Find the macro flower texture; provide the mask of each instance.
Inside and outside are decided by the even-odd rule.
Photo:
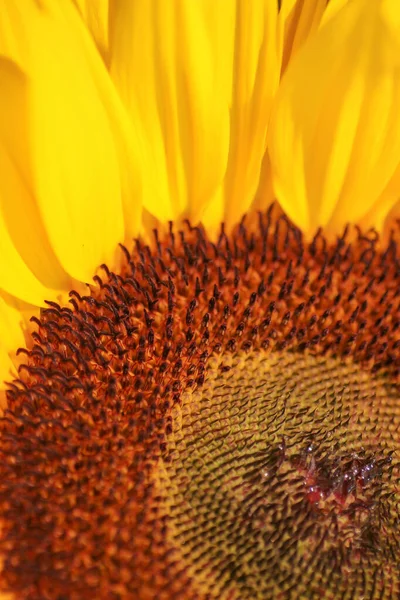
[[[396,0],[3,0],[0,6],[0,516],[0,598],[20,600],[359,600],[400,599],[400,393],[400,229],[400,3]]]

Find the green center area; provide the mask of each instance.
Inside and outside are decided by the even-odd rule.
[[[171,546],[180,548],[181,555],[199,590],[205,597],[250,599],[287,598],[391,598],[400,589],[397,561],[400,552],[398,493],[399,466],[398,453],[400,436],[397,423],[400,410],[397,387],[360,369],[353,362],[288,352],[271,354],[255,353],[214,359],[204,386],[194,393],[185,395],[173,415],[174,431],[169,437],[163,460],[162,492],[171,531]]]

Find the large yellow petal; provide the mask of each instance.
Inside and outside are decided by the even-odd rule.
[[[41,304],[45,297],[51,298],[56,290],[66,289],[71,286],[71,281],[55,257],[42,222],[33,194],[32,183],[33,179],[29,153],[28,126],[27,80],[23,73],[12,61],[0,56],[0,89],[7,91],[0,95],[0,219],[3,230],[0,243],[2,249],[0,271],[0,287],[28,302]],[[43,285],[33,280],[32,275]]]
[[[123,238],[123,219],[119,170],[115,145],[107,114],[101,101],[88,64],[82,52],[79,40],[81,29],[73,27],[64,17],[60,3],[26,0],[21,3],[16,0],[6,0],[7,8],[4,18],[8,18],[11,24],[9,29],[17,30],[27,51],[20,53],[22,67],[27,73],[29,83],[28,116],[29,129],[28,134],[29,150],[32,161],[33,187],[41,216],[54,252],[65,271],[76,279],[88,280],[99,263],[112,260],[117,243]]]
[[[284,209],[295,222],[305,230],[310,231],[321,225],[337,231],[348,221],[358,222],[368,212],[387,186],[397,167],[400,156],[400,121],[397,116],[400,103],[400,41],[398,21],[400,6],[396,0],[384,0],[372,3],[368,0],[354,0],[343,7],[302,47],[287,69],[278,95],[271,125],[269,143],[275,191]]]
[[[229,95],[232,77],[233,34],[234,24],[232,2],[228,0],[195,2],[184,0],[174,2],[138,0],[134,2],[115,1],[111,6],[110,60],[112,76],[135,125],[143,126],[148,140],[148,147],[144,157],[143,168],[146,181],[145,207],[163,222],[185,214],[196,218],[213,195],[224,175],[228,153],[229,131]]]
[[[54,288],[60,283],[56,266],[51,259],[51,251],[46,241],[46,235],[41,239],[40,221],[35,213],[31,193],[26,183],[26,156],[24,122],[24,113],[23,104],[26,79],[16,65],[7,59],[0,57],[0,89],[8,91],[0,96],[0,264],[0,288],[27,302],[40,305],[46,297],[54,296],[57,290],[51,290],[37,278],[37,274],[45,275],[47,269],[56,268],[51,280]],[[34,275],[36,265],[38,273]],[[34,230],[37,225],[40,231]],[[49,257],[45,254],[49,250]]]
[[[41,305],[46,297],[53,296],[54,292],[46,288],[35,276],[26,264],[16,248],[13,239],[10,234],[7,222],[2,211],[0,213],[0,289],[14,295],[23,300],[39,305]],[[0,204],[2,205],[10,200],[10,196],[20,202],[28,201],[27,192],[19,175],[0,142],[0,177],[6,171],[6,176],[2,181],[0,192]]]
[[[132,237],[138,235],[141,226],[143,186],[144,140],[144,131],[143,124],[139,121],[132,122],[107,72],[82,24],[77,18],[75,11],[71,9],[70,0],[59,0],[59,6],[69,26],[75,31],[77,39],[80,45],[80,49],[89,67],[98,95],[110,122],[118,156],[125,228],[125,240],[130,242]]]

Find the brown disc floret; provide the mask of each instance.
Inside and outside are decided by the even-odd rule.
[[[230,236],[222,231],[214,244],[201,227],[184,226],[182,230],[155,235],[151,247],[138,240],[130,252],[122,246],[123,262],[118,274],[102,265],[86,295],[71,291],[69,307],[50,302],[42,313],[17,379],[9,384],[6,407],[1,423],[0,506],[3,517],[0,544],[3,561],[2,585],[22,600],[139,599],[371,598],[393,598],[400,593],[398,525],[399,431],[398,382],[400,370],[400,277],[398,249],[393,237],[383,249],[374,233],[349,232],[329,243],[320,232],[308,243],[285,216],[276,216],[272,208],[254,224],[242,222]]]

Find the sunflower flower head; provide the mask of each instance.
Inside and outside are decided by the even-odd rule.
[[[397,214],[400,138],[398,115],[400,9],[394,0],[191,1],[7,0],[0,15],[0,147],[0,306],[2,377],[7,382],[0,428],[1,590],[19,600],[168,599],[393,598],[399,594],[400,540],[398,534],[400,315]]]

